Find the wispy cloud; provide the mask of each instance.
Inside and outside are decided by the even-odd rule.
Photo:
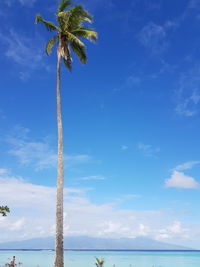
[[[29,80],[31,76],[29,72],[24,71],[20,71],[22,72],[19,72],[19,76],[20,80],[24,81],[24,82]]]
[[[133,74],[129,75],[129,76],[125,78],[124,82],[121,86],[114,88],[113,92],[119,92],[128,88],[129,89],[138,89],[138,88],[141,84],[143,79],[147,77],[145,77],[140,75],[134,74]]]
[[[38,0],[20,0],[18,1],[22,4],[21,5],[30,7],[34,5],[33,4]]]
[[[193,116],[198,113],[199,109],[200,99],[200,65],[197,65],[186,73],[182,73],[180,77],[178,87],[175,91],[175,97],[176,105],[175,109],[176,113],[182,116],[189,117]]]
[[[198,0],[189,0],[187,5],[182,15],[181,19],[184,20],[189,16],[193,13],[191,12],[199,12],[200,8],[200,1]]]
[[[121,150],[128,150],[128,146],[126,145],[122,145],[121,148]]]
[[[137,147],[145,156],[150,157],[154,157],[160,152],[160,148],[158,147],[153,147],[152,145],[146,144],[139,142],[141,143],[138,143]]]
[[[0,120],[5,120],[6,118],[6,116],[2,110],[0,108]]]
[[[11,29],[11,30],[7,31],[6,33],[1,31],[0,34],[0,43],[2,43],[4,48],[4,54],[7,59],[13,61],[18,67],[19,65],[19,70],[17,74],[22,81],[25,81],[29,79],[31,75],[30,74],[34,71],[43,69],[44,70],[48,71],[51,69],[45,63],[44,52],[41,48],[42,38],[39,36],[30,38],[23,34],[21,34]]]
[[[42,51],[35,46],[33,40],[30,39],[24,36],[19,34],[13,30],[10,30],[6,35],[1,32],[0,33],[0,41],[4,43],[6,46],[6,50],[5,54],[7,58],[11,59],[16,63],[23,66],[31,68],[35,68],[41,63],[42,59]]]
[[[141,77],[135,75],[131,75],[127,78],[126,82],[126,86],[130,88],[134,87],[135,86],[140,84],[141,82]]]
[[[180,171],[187,170],[192,168],[196,165],[200,164],[200,161],[190,161],[183,163],[175,167],[175,170]]]
[[[21,165],[29,166],[33,166],[37,170],[41,170],[49,168],[55,168],[57,164],[57,154],[55,150],[50,145],[47,140],[40,141],[36,141],[30,140],[29,135],[28,137],[29,130],[23,127],[17,126],[15,130],[11,136],[7,137],[7,142],[13,147],[9,151],[10,154],[16,157]],[[66,167],[70,167],[74,165],[80,164],[87,163],[91,160],[91,156],[84,154],[75,154],[73,155],[65,155],[64,158]]]
[[[115,4],[113,0],[100,0],[102,1],[98,0],[91,1],[89,0],[84,0],[82,1],[83,3],[84,4],[90,8],[91,11],[92,9],[94,13],[95,11],[100,9],[107,10],[112,8],[116,5]]]
[[[0,168],[0,177],[3,175],[7,175],[9,173],[8,169],[4,168]]]
[[[173,29],[176,29],[181,26],[182,23],[186,20],[192,16],[193,18],[197,19],[199,18],[200,6],[200,1],[198,0],[189,0],[186,4],[185,8],[182,13],[178,16],[172,19],[167,21],[164,25],[166,28],[167,29],[169,27]]]
[[[150,0],[152,1],[146,1],[145,4],[148,11],[153,11],[156,10],[154,11],[160,10],[161,6],[161,2],[154,0]]]
[[[2,0],[2,2],[5,2],[3,3],[10,7],[14,6],[12,5],[18,2],[19,3],[23,6],[28,7],[32,7],[33,5],[37,0]]]
[[[187,9],[188,8],[193,9],[199,7],[200,7],[200,1],[198,0],[190,0],[188,3]]]
[[[116,198],[115,197],[115,202],[119,203],[117,204],[129,201],[140,197],[140,195],[134,194],[127,194],[125,195],[120,196]]]
[[[92,181],[103,180],[107,179],[103,176],[101,175],[94,175],[92,176],[83,177],[79,180],[86,181]]]
[[[175,29],[179,27],[179,22],[176,18],[175,20],[167,20],[164,25],[165,28],[168,29]]]
[[[198,0],[189,0],[186,4],[185,8],[182,13],[178,16],[169,20],[166,21],[164,25],[164,26],[166,29],[170,28],[175,30],[176,29],[181,26],[182,23],[186,20],[192,16],[195,19],[199,17],[200,5],[200,1]]]
[[[164,51],[169,45],[169,44],[166,38],[167,36],[166,31],[164,26],[158,25],[152,22],[150,22],[145,26],[143,27],[138,36],[138,38],[141,44],[146,48],[150,50],[152,54],[158,54]]]

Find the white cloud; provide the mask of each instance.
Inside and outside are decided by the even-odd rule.
[[[182,116],[188,117],[192,117],[197,114],[197,110],[194,109],[192,110],[188,108],[189,104],[190,101],[187,99],[183,99],[182,102],[179,102],[176,107],[175,109],[176,113],[177,113]]]
[[[97,176],[91,176],[83,177],[79,180],[87,181],[96,180],[105,180],[106,178],[104,176],[100,175],[95,175]]]
[[[187,162],[186,162],[177,166],[176,166],[174,170],[180,171],[187,170],[192,168],[196,165],[200,164],[200,161],[189,161]]]
[[[171,212],[138,210],[128,210],[118,209],[114,203],[95,204],[90,201],[87,197],[85,189],[65,188],[64,194],[65,224],[64,222],[65,235],[82,235],[108,237],[129,237],[146,236],[154,238],[160,233],[160,229],[165,229],[168,225],[172,225],[173,221],[177,220]],[[19,240],[37,237],[43,237],[53,235],[55,230],[55,197],[56,189],[52,187],[37,185],[26,182],[22,179],[11,177],[10,179],[8,176],[0,178],[0,189],[1,201],[10,207],[11,212],[6,218],[0,217],[0,222],[1,242],[12,240]],[[181,236],[183,233],[176,230],[174,225],[174,231],[171,227],[171,237],[176,236]]]
[[[126,235],[128,234],[128,231],[130,231],[130,228],[125,226],[121,223],[115,221],[115,222],[108,220],[110,221],[106,221],[104,222],[100,225],[101,229],[101,232],[99,232],[100,237],[101,235],[110,234],[115,234],[115,233],[120,231],[120,233],[122,233]]]
[[[9,173],[9,171],[8,170],[4,168],[0,168],[0,177],[3,175],[5,175]]]
[[[156,156],[157,153],[160,152],[160,148],[158,147],[153,147],[152,145],[141,143],[140,142],[137,146],[138,148],[145,156],[152,157]]]
[[[50,168],[55,168],[57,164],[57,154],[55,150],[51,148],[50,144],[45,140],[41,142],[37,142],[33,141],[28,137],[29,129],[18,126],[14,130],[13,134],[7,138],[7,142],[13,147],[9,151],[10,154],[16,156],[18,160],[21,165],[32,166],[37,170],[40,170]],[[91,159],[90,155],[84,154],[76,154],[74,155],[65,155],[64,157],[65,163],[65,167],[68,167],[79,164],[88,163]]]
[[[22,33],[17,32],[11,29],[6,32],[0,31],[0,41],[4,48],[4,53],[5,57],[15,63],[19,67],[17,73],[19,78],[23,81],[27,81],[31,77],[31,73],[37,70],[44,70],[48,72],[51,71],[51,67],[45,63],[45,54],[42,48],[43,46],[43,38],[39,35],[28,37]]]
[[[166,187],[170,187],[186,189],[198,189],[200,188],[200,184],[192,177],[186,175],[182,172],[181,172],[174,170],[170,178],[165,180],[165,185]]]
[[[34,167],[38,170],[57,166],[56,165],[56,155],[52,149],[50,149],[49,145],[45,143],[40,142],[23,141],[19,142],[16,142],[15,146],[8,152],[11,154],[17,157],[21,165],[34,165]]]
[[[10,230],[13,231],[18,231],[23,230],[26,222],[24,218],[22,218],[16,221],[12,224],[11,223]]]
[[[64,158],[65,162],[65,166],[68,167],[79,164],[83,164],[91,162],[92,158],[90,155],[84,154],[77,154],[73,155],[65,155]]]
[[[157,240],[160,240],[174,238],[176,236],[182,236],[182,238],[188,238],[188,235],[189,229],[185,228],[183,228],[180,221],[175,221],[170,225],[163,229],[161,229],[158,231],[158,235],[156,237]]]
[[[10,30],[5,36],[5,34],[1,32],[0,35],[0,41],[6,44],[6,51],[5,53],[6,57],[11,59],[16,63],[23,66],[30,68],[34,68],[38,67],[41,63],[42,59],[43,51],[36,46],[34,41],[12,30]]]
[[[168,43],[166,40],[166,31],[164,26],[158,25],[152,22],[151,22],[144,26],[140,32],[138,37],[140,42],[143,46],[147,48],[154,54],[158,54],[162,52],[168,47]]]
[[[199,110],[200,102],[200,65],[197,65],[191,69],[187,72],[186,73],[182,73],[179,79],[179,82],[177,90],[175,90],[175,97],[176,105],[175,109],[176,113],[182,116],[189,117],[191,117],[197,114]]]

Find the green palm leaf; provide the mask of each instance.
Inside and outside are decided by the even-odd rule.
[[[8,215],[6,214],[10,212],[10,210],[8,206],[0,206],[0,214],[5,217],[6,216]]]
[[[81,26],[81,23],[84,21],[88,21],[86,22],[92,23],[92,17],[89,13],[88,11],[84,10],[82,6],[80,5],[76,5],[76,6],[72,8],[67,12],[65,12],[65,23],[68,29],[68,30],[72,30],[77,28]]]
[[[64,11],[67,7],[71,5],[71,1],[69,0],[60,0],[58,7],[58,12],[60,12]]]
[[[78,37],[86,38],[87,39],[93,42],[97,41],[98,36],[96,32],[90,29],[83,27],[81,27],[77,29],[72,31],[72,34]]]
[[[61,30],[51,22],[49,21],[44,20],[40,14],[39,14],[35,16],[37,17],[36,18],[35,22],[36,24],[41,23],[46,27],[48,31],[52,31],[59,30],[57,31]]]
[[[70,72],[72,69],[72,61],[71,60],[67,60],[63,58],[63,61],[65,65],[69,70]]]
[[[78,38],[73,34],[69,32],[66,32],[66,35],[69,42],[70,44],[71,42],[75,43],[80,46],[84,46],[84,43],[80,40],[78,39],[80,38]]]
[[[55,42],[58,41],[58,35],[57,35],[53,37],[47,42],[46,47],[46,51],[47,55],[50,55],[52,48]]]
[[[98,267],[103,267],[104,263],[105,263],[105,259],[103,258],[101,259],[96,257],[96,261],[95,265]]]
[[[78,57],[81,63],[85,64],[87,62],[86,49],[85,45],[83,44],[84,45],[80,45],[73,41],[72,42],[71,40],[70,45],[73,51]]]

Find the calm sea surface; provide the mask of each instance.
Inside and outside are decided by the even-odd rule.
[[[94,267],[95,257],[105,258],[105,267],[200,267],[200,252],[123,252],[93,252],[82,252],[66,251],[65,254],[65,267]],[[4,266],[15,254],[17,262],[21,262],[24,264],[18,266],[27,267],[34,267],[38,266],[43,267],[52,267],[54,260],[54,251],[0,251],[0,267]]]

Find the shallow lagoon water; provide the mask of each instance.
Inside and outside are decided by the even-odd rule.
[[[95,267],[95,257],[105,258],[105,267],[178,267],[196,267],[200,266],[200,252],[138,252],[132,251],[127,252],[123,251],[118,252],[92,251],[65,251],[65,267]],[[12,256],[16,256],[16,260],[23,263],[22,267],[52,267],[54,260],[54,251],[0,251],[0,267],[4,266],[12,257]]]

